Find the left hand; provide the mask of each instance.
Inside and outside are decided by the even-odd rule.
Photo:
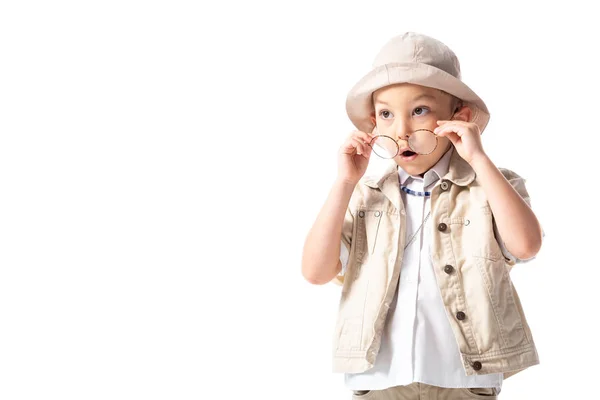
[[[461,157],[470,164],[471,164],[473,160],[481,156],[485,156],[482,144],[480,131],[477,125],[471,122],[467,122],[459,120],[441,120],[437,122],[439,126],[433,130],[437,136],[446,137],[451,141]]]

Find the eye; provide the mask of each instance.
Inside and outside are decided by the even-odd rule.
[[[425,114],[430,111],[425,107],[418,107],[414,109],[413,113],[418,116],[425,115]]]
[[[382,110],[380,113],[380,116],[385,119],[387,119],[393,117],[393,115],[390,111],[386,110]]]

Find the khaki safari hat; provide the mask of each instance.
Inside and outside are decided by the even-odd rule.
[[[482,99],[461,80],[460,64],[454,52],[441,42],[428,36],[412,32],[406,32],[391,39],[384,45],[375,58],[372,70],[356,83],[347,95],[346,104],[346,110],[349,117],[356,128],[364,132],[372,132],[374,126],[370,118],[374,110],[372,96],[374,91],[387,86],[400,83],[410,83],[442,90],[462,100],[464,105],[468,106],[472,111],[471,122],[476,123],[482,134],[490,118],[488,110]]]

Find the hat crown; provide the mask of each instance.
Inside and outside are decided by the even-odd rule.
[[[392,38],[384,45],[376,56],[373,64],[373,68],[379,67],[387,64],[404,63],[420,63],[429,65],[437,68],[461,80],[460,65],[458,59],[453,51],[441,42],[431,37],[425,35],[412,32],[406,32]]]

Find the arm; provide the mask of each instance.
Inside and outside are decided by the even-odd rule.
[[[496,222],[498,231],[503,240],[507,250],[515,257],[522,259],[529,259],[537,254],[541,246],[543,234],[541,227],[534,213],[526,202],[484,152],[481,140],[481,132],[479,126],[472,122],[472,113],[468,106],[463,106],[454,116],[452,120],[440,120],[434,131],[438,136],[448,137],[461,157],[468,162],[475,171],[487,197]]]
[[[313,284],[324,284],[329,282],[341,272],[342,266],[340,259],[340,248],[342,241],[348,242],[348,248],[350,239],[347,234],[343,237],[342,232],[348,232],[353,218],[348,208],[355,185],[342,180],[336,180],[325,202],[308,234],[304,245],[302,257],[302,274],[306,280]]]
[[[487,155],[481,154],[472,160],[471,164],[486,195],[496,222],[498,231],[503,240],[507,250],[516,257],[520,259],[528,259],[534,257],[541,248],[542,240],[542,230],[537,218],[527,203],[492,162]]]

